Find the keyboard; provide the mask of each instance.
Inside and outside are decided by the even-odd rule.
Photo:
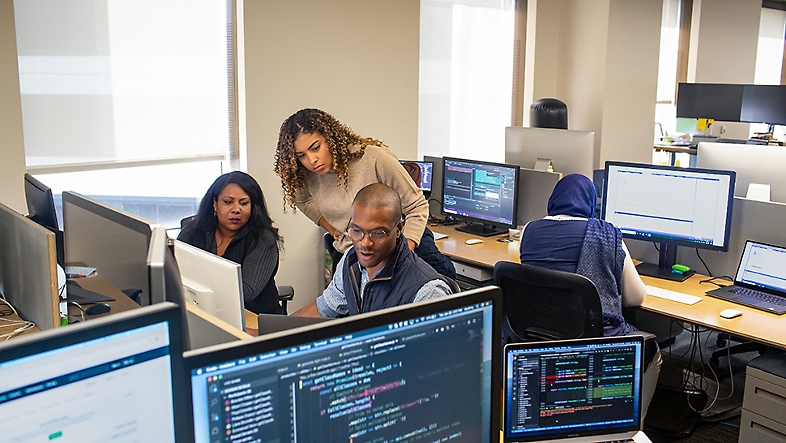
[[[742,287],[735,286],[729,289],[735,294],[750,297],[763,302],[770,303],[776,305],[782,306],[786,306],[786,298],[770,295],[770,294]]]
[[[434,240],[439,240],[445,238],[449,237],[447,236],[449,235],[441,233],[437,232],[434,232],[432,231],[434,238]]]
[[[700,297],[678,292],[651,286],[647,286],[647,295],[665,299],[689,305],[693,305],[703,299]]]

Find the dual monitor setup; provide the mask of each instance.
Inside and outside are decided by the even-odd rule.
[[[168,239],[164,228],[132,214],[92,198],[68,191],[62,193],[63,211],[63,230],[59,227],[51,189],[27,173],[25,179],[29,218],[44,227],[53,231],[62,239],[57,245],[58,263],[68,271],[66,264],[76,264],[96,269],[98,276],[126,294],[134,294],[141,306],[181,299],[226,322],[240,331],[245,330],[245,320],[241,265],[176,240]],[[153,249],[156,243],[163,244],[176,261],[177,283],[172,280],[165,286],[163,277],[157,278],[151,269],[150,254],[164,252]],[[84,290],[79,286],[79,277],[69,281],[65,291],[69,301],[84,304],[112,301],[110,297]],[[160,241],[153,241],[158,236]]]

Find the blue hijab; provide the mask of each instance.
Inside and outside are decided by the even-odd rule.
[[[596,202],[596,189],[592,181],[587,176],[580,174],[570,174],[565,176],[556,184],[548,201],[548,215],[567,215],[576,217],[593,218]]]

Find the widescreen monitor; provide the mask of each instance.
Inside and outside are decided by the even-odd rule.
[[[765,123],[769,125],[786,125],[786,85],[744,85],[740,115],[740,122],[761,123]]]
[[[420,170],[420,182],[418,183],[419,187],[424,193],[432,191],[432,183],[434,162],[426,161],[421,161],[399,160],[399,162],[406,168],[415,167]]]
[[[8,341],[0,346],[0,427],[5,442],[42,441],[119,441],[164,442],[189,441],[190,435],[187,394],[187,381],[183,367],[180,334],[181,327],[179,309],[171,304],[159,304]]]
[[[775,202],[786,203],[786,174],[783,169],[786,164],[786,147],[777,146],[702,142],[697,147],[696,166],[700,168],[728,170],[734,170],[736,174],[735,197],[745,197],[751,183],[770,185],[770,200]]]
[[[517,216],[519,166],[454,158],[443,157],[442,214],[467,221],[468,225],[458,227],[457,230],[481,236],[489,236],[507,232],[509,228],[516,226]]]
[[[736,122],[740,121],[744,85],[738,84],[683,83],[679,83],[676,108],[676,116],[684,118],[702,118],[723,121]]]
[[[499,438],[501,293],[498,287],[485,287],[441,299],[403,306],[299,328],[254,339],[185,353],[186,365],[190,373],[195,442],[231,441],[242,437],[250,441],[305,442],[440,441],[497,442]]]
[[[150,294],[146,292],[149,285],[146,259],[152,231],[153,223],[122,210],[74,192],[67,191],[62,193],[66,259],[67,264],[79,264],[97,269],[97,273],[118,289],[143,289],[140,299],[144,304],[151,304]]]
[[[726,252],[729,244],[735,177],[734,171],[683,168],[677,167],[634,163],[606,162],[605,191],[602,208],[602,218],[618,227],[626,238],[660,243],[660,256],[658,266],[643,263],[637,267],[640,274],[683,281],[688,275],[671,273],[676,260],[676,246],[685,246]]]
[[[174,240],[174,252],[180,272],[184,292],[185,302],[196,306],[208,313],[228,323],[241,331],[245,331],[245,323],[243,289],[241,265],[183,242]]]
[[[546,170],[535,166],[539,159],[550,161],[553,171],[564,174],[579,173],[591,178],[595,168],[594,155],[594,132],[586,131],[541,128],[519,127],[505,127],[505,163],[518,165],[522,168]]]

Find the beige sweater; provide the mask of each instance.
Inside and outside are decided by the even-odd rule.
[[[394,154],[387,149],[374,146],[366,146],[363,157],[350,161],[348,168],[349,184],[347,189],[337,186],[338,177],[334,169],[323,175],[309,172],[306,187],[296,192],[296,207],[315,223],[322,217],[337,230],[346,233],[351,213],[351,205],[357,192],[365,186],[375,183],[383,183],[396,190],[401,197],[402,207],[406,220],[403,232],[406,238],[419,244],[421,237],[426,226],[429,212],[428,205],[421,191],[398,161]],[[334,247],[343,254],[352,244],[351,239],[346,234],[341,241],[334,242]],[[353,152],[360,149],[354,146],[350,148]]]

